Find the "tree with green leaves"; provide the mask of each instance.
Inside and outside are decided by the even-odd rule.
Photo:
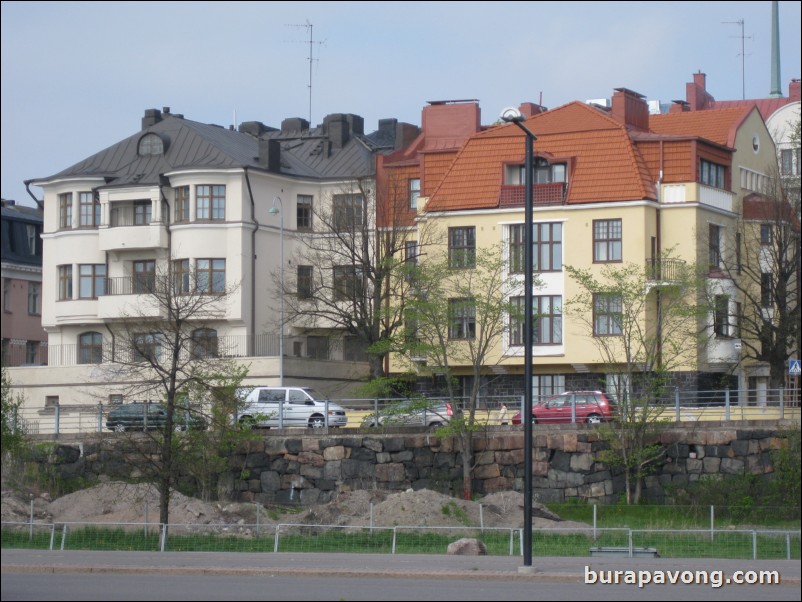
[[[449,424],[438,431],[443,436],[454,436],[460,439],[464,497],[469,500],[472,494],[473,440],[475,434],[487,426],[475,418],[483,375],[490,373],[491,367],[500,361],[503,337],[516,313],[508,298],[516,283],[508,275],[503,253],[497,248],[470,250],[470,256],[458,257],[432,253],[424,261],[410,267],[407,277],[412,284],[412,293],[406,300],[404,308],[406,328],[397,348],[410,361],[443,380],[450,400],[457,400],[464,392],[465,400],[459,413],[451,417]],[[467,378],[468,391],[457,392],[459,377]]]
[[[25,430],[20,415],[20,410],[24,401],[22,394],[14,392],[11,379],[8,374],[6,368],[2,366],[1,398],[2,402],[2,429],[0,440],[2,447],[2,458],[4,462],[8,455],[16,455],[24,446],[26,441]]]
[[[574,323],[579,325],[598,351],[600,364],[608,373],[608,393],[614,396],[618,405],[618,419],[600,429],[610,446],[605,458],[611,465],[621,467],[625,475],[627,503],[639,503],[643,478],[649,467],[665,455],[666,449],[659,441],[664,407],[658,403],[667,390],[674,372],[697,369],[700,351],[710,335],[706,326],[711,311],[705,280],[697,275],[695,266],[667,254],[645,265],[631,263],[606,264],[599,269],[582,269],[565,265],[566,271],[579,287],[579,293],[566,302],[566,313]]]

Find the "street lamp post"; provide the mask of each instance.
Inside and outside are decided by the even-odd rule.
[[[279,370],[280,386],[284,386],[284,239],[283,210],[283,202],[279,196],[275,196],[273,200],[273,205],[268,211],[269,214],[274,215],[279,214],[280,218],[280,314],[279,364]],[[276,200],[279,204],[279,208],[276,207]]]
[[[524,518],[523,541],[524,567],[532,567],[532,408],[533,404],[532,393],[532,359],[533,269],[533,148],[536,137],[524,124],[525,119],[519,110],[509,106],[502,111],[501,118],[504,122],[513,123],[526,134],[525,153],[525,202],[524,267],[525,272],[524,287],[524,403],[522,417],[524,428]]]

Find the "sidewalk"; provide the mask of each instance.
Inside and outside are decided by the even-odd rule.
[[[0,567],[3,572],[24,573],[91,573],[245,575],[334,575],[360,577],[436,578],[446,576],[483,580],[584,581],[586,568],[593,571],[649,570],[656,571],[721,571],[726,578],[736,571],[778,571],[783,585],[801,584],[802,564],[799,560],[744,560],[645,558],[533,557],[532,570],[522,569],[523,558],[518,556],[462,556],[401,554],[393,555],[340,553],[334,554],[306,553],[134,552],[56,551],[18,549],[3,549]]]

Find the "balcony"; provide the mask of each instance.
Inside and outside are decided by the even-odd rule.
[[[108,226],[99,228],[99,245],[101,251],[114,251],[162,248],[167,249],[168,239],[166,224],[156,222],[152,224],[149,213],[138,213],[133,206],[111,208],[110,219]]]
[[[649,282],[653,284],[658,282],[667,283],[676,282],[681,279],[686,261],[681,259],[657,258],[647,258],[646,263],[646,275]]]
[[[542,183],[533,185],[533,206],[550,206],[563,205],[565,201],[566,182],[554,182],[552,183]],[[526,188],[524,185],[502,185],[499,197],[499,208],[507,208],[524,207]]]
[[[733,212],[733,201],[735,194],[729,191],[693,182],[694,183],[665,184],[662,186],[661,203],[666,204],[698,203],[724,210]]]

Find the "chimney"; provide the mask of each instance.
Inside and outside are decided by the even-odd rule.
[[[297,118],[288,118],[283,120],[281,124],[281,133],[300,132],[309,130],[310,125],[309,121],[305,120],[306,119],[295,117]]]
[[[277,131],[276,128],[265,126],[261,121],[248,121],[246,122],[241,122],[237,129],[241,133],[246,133],[258,138],[264,133]]]
[[[644,131],[648,131],[649,115],[648,106],[643,95],[626,88],[616,88],[612,100],[612,109],[611,116],[617,121],[625,125]]]
[[[524,117],[525,118],[529,118],[535,115],[545,112],[547,109],[541,105],[535,103],[529,102],[520,103],[519,110]]]
[[[690,107],[688,102],[681,100],[673,100],[671,105],[669,109],[669,114],[681,113],[690,111]]]
[[[455,149],[467,138],[481,130],[481,113],[478,101],[474,100],[447,100],[445,101],[428,101],[428,106],[424,107],[422,114],[422,127],[426,140],[426,146],[436,147],[442,141]]]
[[[693,82],[686,83],[686,100],[689,106],[690,111],[704,110],[712,107],[716,99],[706,91],[706,74],[700,72],[693,74]]]
[[[404,122],[396,123],[395,130],[394,150],[397,150],[408,147],[420,134],[420,128],[412,124]]]
[[[790,101],[795,102],[800,101],[800,79],[792,79],[789,85],[789,91],[788,95]]]
[[[143,131],[154,125],[162,120],[162,116],[161,112],[157,109],[147,109],[142,119],[141,126]]]
[[[280,173],[281,169],[280,154],[281,150],[279,140],[265,139],[260,138],[258,147],[259,151],[259,155],[258,159],[260,164],[267,167],[268,171]]]
[[[355,133],[362,133],[363,123],[362,118],[358,116],[339,113],[327,115],[324,119],[323,126],[323,130],[328,140],[331,144],[331,149],[333,150],[342,148],[346,145],[355,129],[359,129]]]

